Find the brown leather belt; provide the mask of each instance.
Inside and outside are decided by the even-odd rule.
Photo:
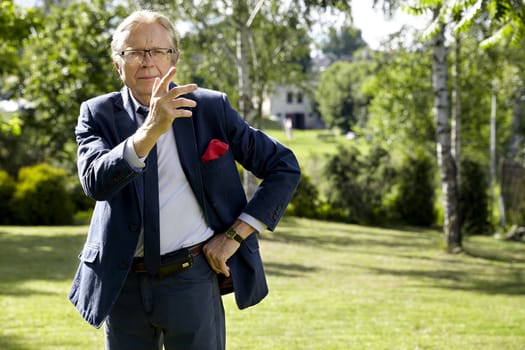
[[[191,267],[193,262],[192,258],[201,254],[205,243],[201,243],[188,248],[184,248],[161,256],[161,265],[159,269],[159,274],[161,277],[171,275]],[[132,260],[131,271],[138,273],[143,273],[147,272],[145,266],[143,257],[137,257]],[[174,257],[178,257],[173,261],[172,261]]]

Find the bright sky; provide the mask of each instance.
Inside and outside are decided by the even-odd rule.
[[[372,9],[372,0],[352,1],[352,10],[354,22],[354,26],[362,31],[363,39],[368,43],[371,48],[376,49],[378,48],[381,41],[387,38],[388,35],[400,30],[402,26],[408,24],[416,29],[423,30],[428,24],[428,20],[414,17],[405,13],[400,10],[397,11],[393,19],[389,20],[386,20],[381,9]]]

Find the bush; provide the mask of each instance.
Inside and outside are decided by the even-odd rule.
[[[407,157],[403,162],[399,170],[396,180],[397,187],[392,209],[391,213],[397,221],[405,224],[423,226],[429,226],[436,222],[436,213],[434,209],[435,195],[434,175],[435,171],[434,163],[433,159],[421,152],[416,152]]]
[[[18,177],[18,181],[15,192],[11,201],[11,206],[13,213],[14,223],[22,225],[58,225],[71,224],[73,220],[73,204],[72,199],[66,188],[67,176],[64,170],[54,168],[47,164],[39,164],[34,166],[21,168]]]
[[[466,159],[461,162],[460,195],[460,201],[459,205],[460,211],[460,220],[462,231],[471,234],[485,234],[491,232],[492,228],[489,222],[488,200],[489,200],[487,192],[489,184],[485,173],[482,166],[474,161]]]
[[[0,170],[0,225],[5,225],[10,224],[13,220],[12,215],[11,208],[9,204],[11,200],[15,190],[15,181],[6,171]]]
[[[288,207],[288,211],[291,215],[300,217],[313,218],[318,218],[318,208],[320,207],[319,192],[318,190],[312,182],[309,176],[305,175],[304,172],[297,188]]]
[[[387,151],[380,147],[373,147],[368,154],[362,154],[354,145],[346,148],[340,148],[338,153],[328,160],[324,173],[330,189],[327,194],[328,203],[335,212],[344,213],[346,222],[365,224],[378,224],[383,223],[386,217],[386,213],[382,203],[384,198],[390,191],[395,174],[395,170],[391,164],[390,156]]]

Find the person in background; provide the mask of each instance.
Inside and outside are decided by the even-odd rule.
[[[113,63],[124,84],[123,90],[96,97],[82,103],[75,134],[78,145],[78,173],[84,192],[96,202],[86,241],[79,258],[80,262],[68,297],[84,319],[97,328],[105,324],[106,349],[115,350],[183,349],[188,350],[225,349],[225,318],[221,294],[233,291],[239,309],[255,305],[268,293],[257,235],[266,229],[274,230],[300,181],[300,170],[295,156],[289,149],[260,131],[249,126],[232,107],[224,93],[198,87],[194,84],[180,85],[173,83],[179,56],[178,35],[172,23],[163,14],[144,10],[132,13],[116,28],[111,45]],[[248,200],[242,186],[236,162],[262,180],[254,195]],[[231,282],[229,289],[220,289],[220,282]]]

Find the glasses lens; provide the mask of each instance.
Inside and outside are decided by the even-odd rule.
[[[173,49],[154,49],[150,50],[126,50],[121,52],[121,55],[127,63],[141,63],[146,57],[148,54],[153,60],[158,61],[163,60],[168,58],[168,56],[175,52]]]

